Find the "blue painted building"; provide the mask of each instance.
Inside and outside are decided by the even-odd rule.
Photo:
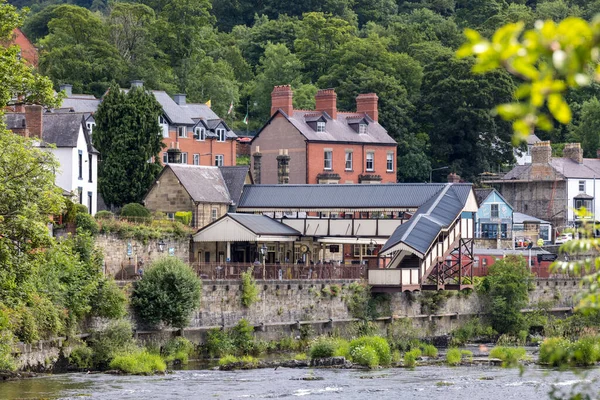
[[[513,215],[513,207],[494,189],[490,188],[474,189],[478,205],[478,210],[476,216],[476,221],[475,238],[497,239],[498,237],[505,239],[512,237]]]

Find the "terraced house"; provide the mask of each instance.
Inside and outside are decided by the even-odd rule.
[[[272,95],[271,117],[251,141],[252,163],[255,183],[260,184],[288,183],[293,184],[396,183],[396,143],[378,122],[378,98],[375,93],[361,94],[356,98],[357,107],[355,112],[342,112],[337,110],[337,95],[333,89],[319,90],[315,97],[316,103],[315,110],[294,110],[293,105],[293,95],[290,85],[274,87]]]

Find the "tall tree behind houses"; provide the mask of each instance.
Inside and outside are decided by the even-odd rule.
[[[157,156],[163,147],[161,130],[158,121],[162,109],[152,94],[147,92],[140,88],[133,88],[127,93],[123,92],[117,85],[113,83],[95,115],[96,125],[93,135],[94,146],[101,152],[101,160],[98,171],[98,186],[106,204],[116,208],[131,202],[140,202],[148,189],[157,176],[161,169]]]

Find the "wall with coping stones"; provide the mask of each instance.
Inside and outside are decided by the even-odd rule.
[[[173,256],[178,258],[187,263],[190,259],[190,243],[189,239],[180,239],[166,238],[162,239],[165,243],[164,251],[160,252],[157,244],[159,240],[152,239],[145,243],[134,238],[128,239],[122,239],[115,235],[110,234],[108,235],[100,235],[95,238],[95,245],[103,251],[105,264],[105,274],[116,279],[121,279],[121,273],[125,279],[135,273],[133,266],[135,263],[135,254],[132,250],[132,255],[130,258],[127,254],[128,243],[131,243],[132,248],[137,245],[137,260],[142,262],[146,265],[159,258],[169,255],[169,249],[173,249]]]

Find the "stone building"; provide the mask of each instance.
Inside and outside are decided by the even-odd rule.
[[[315,97],[316,103],[315,110],[293,110],[293,95],[290,85],[274,87],[272,94],[271,117],[252,140],[251,144],[253,173],[256,184],[270,184],[283,183],[298,184],[341,183],[396,183],[396,143],[378,122],[378,96],[373,93],[359,95],[356,99],[357,107],[356,112],[342,112],[337,110],[337,95],[333,89],[319,90]]]
[[[532,164],[518,165],[500,179],[495,179],[485,182],[496,186],[502,195],[513,207],[514,211],[524,213],[549,222],[559,231],[569,226],[575,226],[579,220],[573,211],[584,207],[594,215],[600,204],[598,200],[600,193],[600,182],[596,184],[596,179],[600,177],[600,158],[583,158],[583,151],[578,143],[570,143],[565,146],[562,157],[552,157],[552,150],[549,141],[534,143],[531,149]]]
[[[227,167],[193,166],[182,164],[167,164],[145,197],[143,202],[146,207],[153,212],[157,211],[165,213],[170,219],[174,218],[176,212],[192,212],[192,227],[199,228],[205,226],[224,215],[237,204],[244,184],[252,183],[247,167]]]

